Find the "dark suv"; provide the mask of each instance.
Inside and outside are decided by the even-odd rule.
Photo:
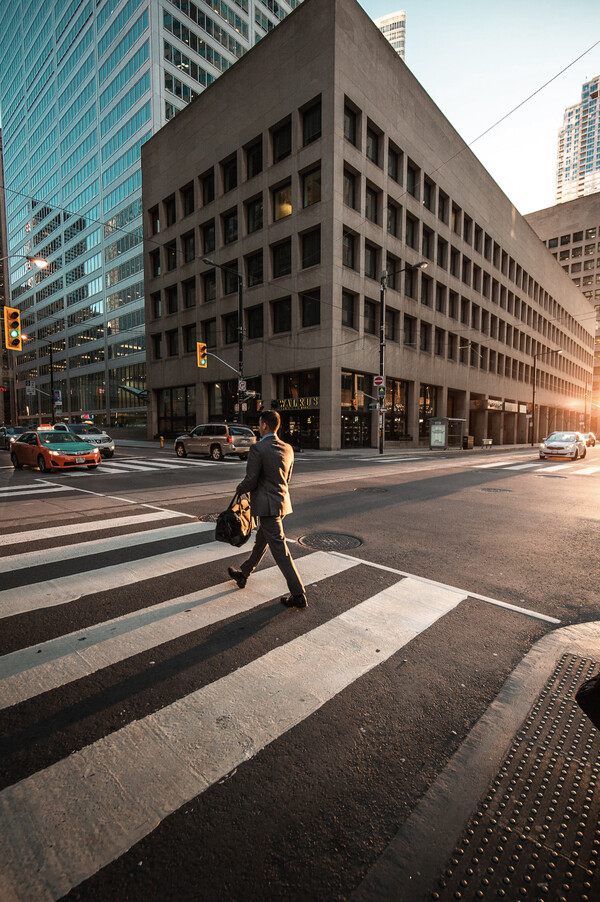
[[[189,454],[209,455],[212,459],[217,461],[221,460],[227,455],[236,455],[242,460],[247,459],[250,446],[256,442],[256,438],[252,430],[247,426],[216,423],[197,425],[191,433],[178,436],[174,443],[175,452],[178,457],[185,457]]]

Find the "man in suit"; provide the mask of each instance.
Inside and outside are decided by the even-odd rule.
[[[288,607],[307,608],[307,600],[304,586],[289,552],[283,529],[283,518],[292,511],[288,487],[292,474],[294,455],[292,447],[280,440],[277,434],[280,424],[280,416],[276,411],[264,410],[260,415],[259,422],[260,440],[249,448],[246,475],[237,488],[237,494],[250,493],[252,514],[260,519],[254,546],[250,556],[241,566],[240,570],[229,567],[227,572],[240,588],[244,588],[248,578],[258,565],[269,547],[275,561],[287,582],[289,595],[281,597],[281,603]]]

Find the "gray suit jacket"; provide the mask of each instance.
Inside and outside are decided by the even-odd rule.
[[[284,516],[292,512],[292,508],[288,488],[292,473],[294,460],[293,448],[275,436],[262,439],[250,447],[247,464],[246,475],[237,488],[238,493],[250,492],[252,515],[257,517],[274,516]]]

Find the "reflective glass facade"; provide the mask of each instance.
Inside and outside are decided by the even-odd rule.
[[[144,142],[298,5],[297,0],[234,0],[230,2],[178,0],[25,0],[17,4],[3,4],[0,13],[0,84],[6,213],[6,254],[14,255],[9,262],[11,304],[20,308],[27,341],[16,358],[18,419],[46,418],[51,410],[50,385],[61,392],[63,414],[69,418],[91,413],[99,422],[145,423],[146,348],[145,343],[140,152]],[[32,269],[22,256],[34,254],[49,261],[47,269]],[[35,380],[36,396],[25,393],[25,380]]]

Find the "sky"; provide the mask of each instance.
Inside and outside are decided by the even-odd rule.
[[[522,215],[555,204],[557,138],[566,107],[580,102],[582,84],[600,73],[600,43],[577,62],[573,62],[600,39],[600,0],[453,0],[358,0],[372,19],[404,8],[407,14],[405,63],[451,123],[468,144],[566,67],[566,71],[487,135],[474,143],[471,149]]]

